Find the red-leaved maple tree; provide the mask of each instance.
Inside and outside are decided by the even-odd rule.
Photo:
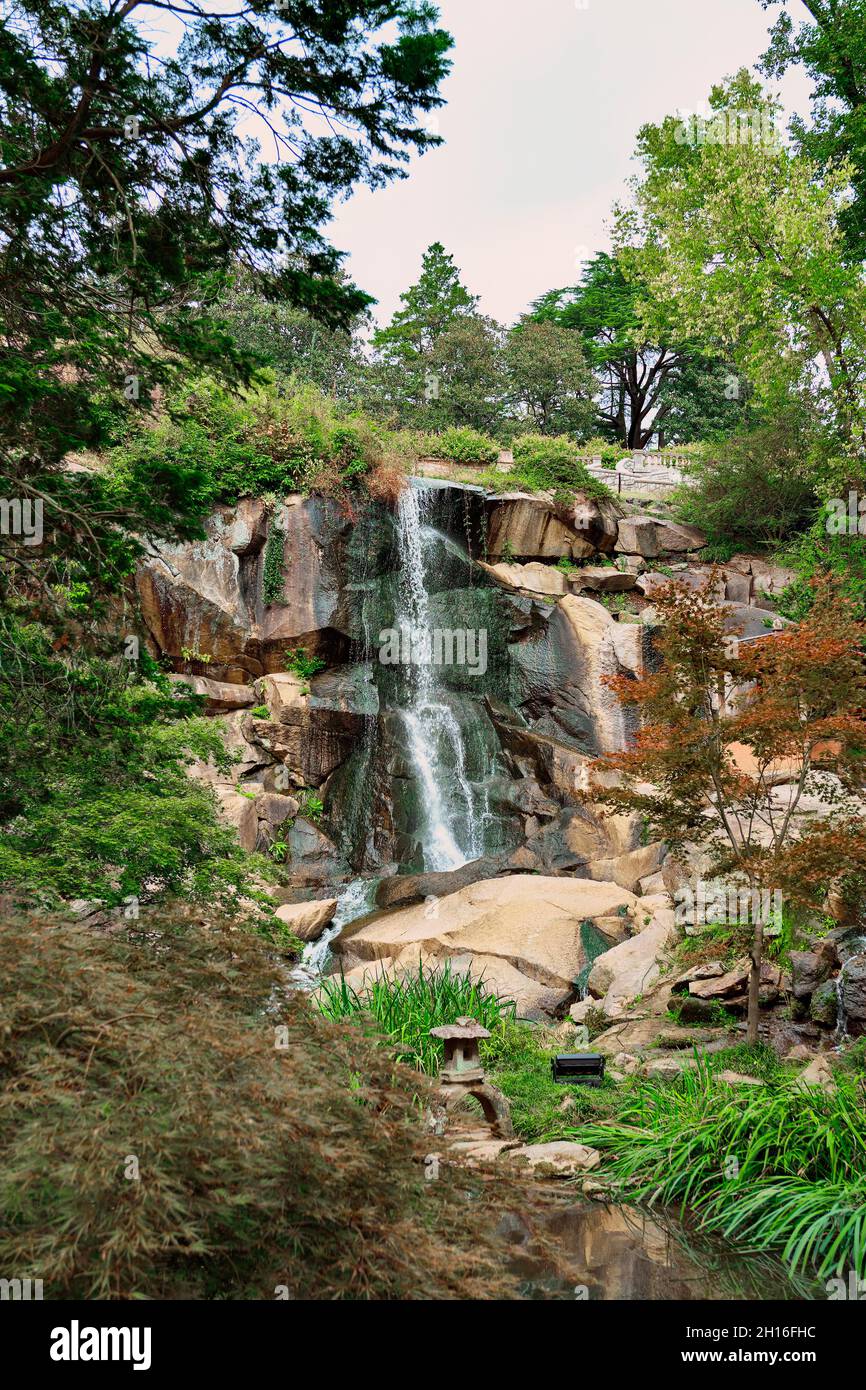
[[[818,908],[832,888],[855,908],[866,883],[866,825],[858,798],[866,772],[866,625],[828,580],[817,584],[813,609],[804,621],[750,641],[739,640],[726,629],[727,612],[713,596],[716,573],[699,591],[671,581],[653,594],[659,624],[654,628],[655,669],[639,678],[615,677],[607,681],[623,704],[638,711],[641,727],[626,749],[597,759],[591,796],[616,812],[641,811],[653,836],[666,842],[673,855],[685,859],[689,846],[699,846],[710,854],[709,874],[749,889],[753,901],[765,902],[777,890],[791,906]],[[766,912],[754,913],[748,997],[748,1041],[757,1042],[761,970]],[[797,815],[805,794],[822,804],[807,817]]]

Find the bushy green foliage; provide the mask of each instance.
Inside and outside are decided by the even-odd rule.
[[[558,497],[568,498],[578,491],[598,499],[612,496],[606,486],[593,477],[577,456],[581,451],[570,437],[524,434],[515,439],[513,445],[514,465],[512,476],[531,490],[553,490]]]
[[[231,394],[210,378],[200,378],[168,400],[166,412],[155,425],[131,428],[109,457],[109,474],[116,487],[129,491],[132,479],[145,478],[150,468],[195,466],[199,480],[198,504],[203,512],[218,502],[232,502],[243,496],[282,495],[295,491],[334,493],[351,487],[383,457],[379,432],[363,417],[343,412],[334,401],[311,386],[296,387],[283,394],[275,385],[263,386],[240,395]]]
[[[461,427],[456,426],[444,430],[438,434],[422,435],[421,445],[425,453],[430,457],[466,463],[485,463],[494,462],[498,459],[500,447],[495,440],[473,428],[467,426]]]
[[[209,914],[206,922],[151,911],[139,929],[108,937],[41,917],[5,921],[0,936],[0,1064],[6,1084],[0,1096],[0,1267],[40,1275],[46,1299],[273,1299],[281,1285],[296,1299],[407,1299],[490,1298],[511,1292],[486,1235],[496,1225],[484,1193],[467,1200],[465,1179],[444,1164],[437,1183],[424,1182],[425,1139],[416,1098],[426,1093],[424,1079],[395,1065],[392,1055],[353,1029],[327,1024],[300,995],[289,995],[259,942]]]
[[[438,1072],[442,1056],[442,1042],[429,1036],[431,1028],[455,1022],[458,1017],[470,1016],[489,1029],[514,1014],[514,1003],[502,1000],[479,981],[473,982],[469,976],[454,974],[449,961],[442,969],[419,966],[416,974],[403,977],[385,976],[370,983],[359,994],[341,977],[326,978],[316,996],[317,1008],[331,1020],[369,1018],[395,1048],[398,1060],[432,1076]]]
[[[673,499],[679,520],[702,527],[716,555],[778,546],[808,525],[817,505],[814,465],[810,462],[811,434],[801,416],[792,408],[791,414],[735,434],[715,445],[707,446],[703,454],[690,464],[690,485],[677,490]]]
[[[780,559],[794,568],[798,577],[784,594],[779,606],[784,615],[796,621],[803,619],[811,610],[815,595],[814,580],[830,573],[838,584],[840,593],[856,603],[861,611],[866,612],[866,548],[863,535],[828,535],[826,511],[822,509],[810,528],[792,540],[780,554]]]
[[[866,1121],[862,1080],[839,1075],[835,1092],[802,1087],[764,1067],[765,1087],[729,1086],[715,1079],[714,1069],[703,1060],[671,1083],[642,1085],[614,1124],[580,1126],[577,1137],[615,1155],[605,1174],[618,1183],[624,1200],[688,1206],[701,1228],[743,1241],[756,1250],[777,1250],[795,1270],[813,1270],[822,1278],[854,1268],[861,1277],[866,1273]]]
[[[308,680],[325,668],[326,664],[323,658],[315,655],[309,655],[304,648],[289,649],[285,654],[285,669],[303,679]]]
[[[599,457],[603,467],[613,469],[619,460],[623,458],[628,451],[622,444],[616,444],[600,436],[596,436],[587,440],[579,446],[578,452],[584,458]]]
[[[216,724],[199,716],[202,702],[184,684],[173,685],[143,658],[141,665],[95,657],[78,662],[55,653],[47,630],[6,621],[0,631],[0,774],[0,883],[25,900],[51,905],[63,899],[92,898],[112,905],[158,888],[200,896],[225,896],[246,881],[235,835],[219,823],[213,792],[186,776],[185,766],[195,757],[228,769],[229,761]]]

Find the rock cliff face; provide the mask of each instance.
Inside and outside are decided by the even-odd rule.
[[[231,778],[216,782],[221,805],[247,848],[265,848],[277,837],[288,850],[289,830],[268,797],[317,796],[316,833],[328,840],[336,882],[348,871],[424,871],[424,799],[429,800],[406,716],[408,679],[405,667],[380,661],[381,634],[401,625],[407,581],[407,551],[401,515],[369,501],[350,517],[330,500],[293,496],[276,505],[249,498],[210,516],[201,543],[155,546],[136,574],[138,599],[151,651],[207,699],[207,712],[221,721],[238,762]],[[513,494],[486,496],[479,489],[425,483],[421,532],[425,616],[433,628],[485,634],[484,669],[457,662],[436,672],[435,722],[459,731],[459,745],[444,748],[444,769],[469,809],[454,809],[455,824],[471,848],[470,859],[485,855],[500,873],[524,844],[526,865],[559,872],[611,857],[611,840],[597,825],[589,856],[575,850],[573,799],[592,755],[621,745],[627,733],[620,708],[600,681],[606,674],[638,672],[644,660],[644,628],[619,623],[598,601],[570,592],[566,577],[548,562],[613,552],[618,526],[616,505],[579,498],[566,510],[550,499]],[[515,566],[494,564],[501,553],[524,556],[539,585],[534,594],[513,581]],[[324,667],[304,679],[285,668],[298,650]],[[298,879],[308,881],[310,873],[298,862]]]
[[[205,541],[176,545],[160,544],[140,566],[136,580],[142,615],[156,649],[179,669],[190,664],[196,673],[231,683],[246,683],[268,672],[283,670],[283,653],[299,645],[334,662],[346,658],[351,643],[341,571],[342,549],[351,525],[332,502],[295,496],[270,511],[262,500],[244,499],[233,509],[221,509],[207,521]],[[270,536],[281,547],[280,566],[283,576],[283,598],[277,603],[265,605],[263,576],[266,544]]]

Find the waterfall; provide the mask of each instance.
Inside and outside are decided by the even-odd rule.
[[[316,940],[307,944],[298,963],[290,972],[290,978],[297,989],[312,990],[318,986],[331,957],[330,944],[346,925],[373,910],[376,889],[380,879],[355,879],[347,884],[338,898],[335,915],[325,932]]]
[[[482,822],[466,771],[466,753],[462,729],[447,698],[448,693],[437,666],[429,659],[433,628],[429,600],[431,528],[424,525],[425,506],[431,491],[411,484],[402,490],[397,509],[398,546],[400,559],[398,629],[408,635],[415,659],[406,671],[406,695],[402,715],[409,756],[422,792],[422,850],[426,870],[452,870],[483,854]]]

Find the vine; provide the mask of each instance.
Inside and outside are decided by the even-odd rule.
[[[265,549],[263,572],[263,601],[266,606],[284,601],[283,577],[285,534],[275,522],[270,528]]]

